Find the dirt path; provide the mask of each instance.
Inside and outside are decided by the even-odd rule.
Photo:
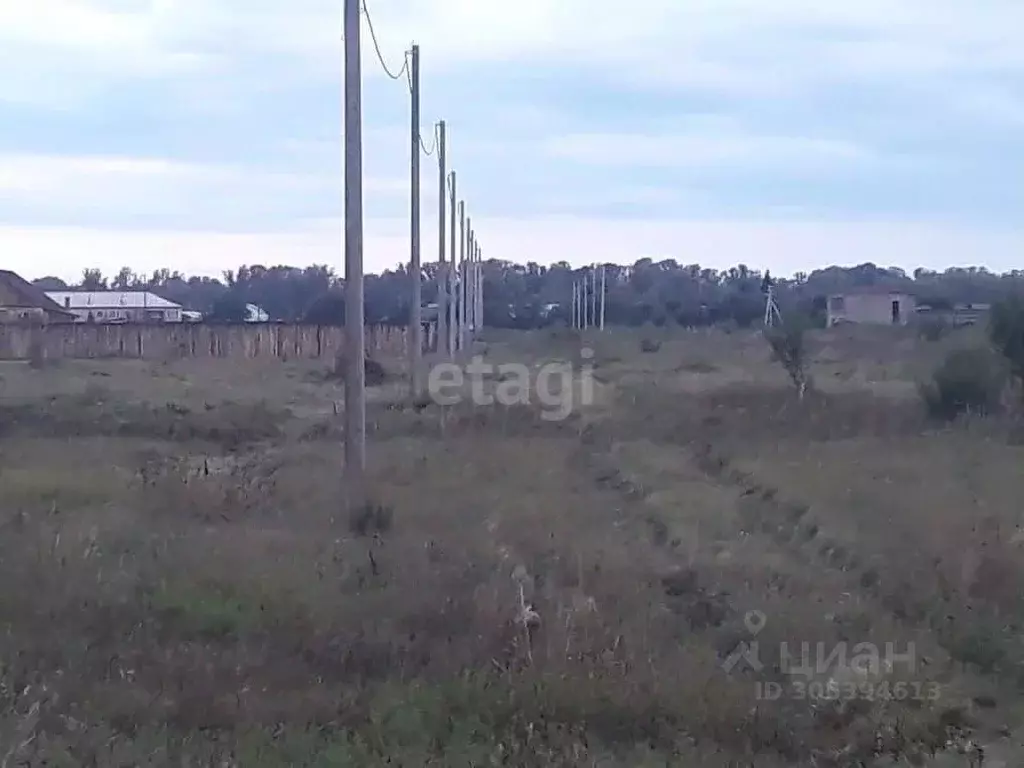
[[[587,455],[594,481],[616,489],[647,522],[651,536],[683,566],[699,572],[702,580],[716,580],[718,593],[728,593],[734,612],[767,605],[769,615],[785,614],[791,631],[800,632],[800,622],[807,622],[808,632],[819,631],[841,614],[870,621],[879,635],[913,641],[919,654],[935,660],[949,658],[928,626],[911,624],[894,614],[863,574],[864,554],[830,541],[827,523],[808,508],[787,498],[783,491],[733,465],[728,456],[643,440],[609,442]],[[1007,768],[1024,764],[1024,740],[1019,733],[1012,737],[999,737],[1011,717],[1003,706],[986,714],[969,735],[984,744],[985,765]],[[934,719],[967,703],[979,692],[995,691],[995,681],[961,668],[943,678],[944,701],[935,705]],[[952,748],[925,763],[936,766],[967,766],[969,757]],[[895,714],[895,722],[920,715],[908,710]],[[1001,691],[996,700],[1008,702],[1013,694]],[[918,756],[923,757],[928,749],[918,741]]]

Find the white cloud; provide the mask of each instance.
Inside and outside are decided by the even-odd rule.
[[[207,232],[109,230],[71,227],[0,227],[0,249],[10,256],[9,264],[27,277],[32,278],[48,274],[70,279],[77,279],[85,268],[98,267],[111,274],[124,265],[144,271],[167,267],[191,275],[219,276],[223,269],[235,268],[240,264],[301,264],[323,262],[339,265],[343,262],[339,246],[341,234],[339,222],[337,235],[319,231],[310,233],[230,234]]]
[[[45,76],[55,71],[63,71],[80,82],[83,75],[99,73],[139,78],[193,71],[209,63],[202,53],[189,46],[167,45],[163,37],[161,6],[167,6],[166,0],[158,0],[144,10],[125,9],[123,5],[112,8],[102,0],[34,0],[29,3],[6,0],[0,4],[0,49],[4,49],[3,64],[20,62],[20,67],[4,70],[18,75],[7,78],[2,96],[9,87],[16,92],[26,84],[49,86],[51,90],[68,90]],[[38,98],[46,98],[47,94],[37,93]]]
[[[992,84],[985,84],[957,94],[954,98],[954,106],[961,112],[970,115],[974,118],[997,125],[1024,126],[1024,90],[1017,94],[1010,89]]]
[[[371,2],[371,11],[390,31],[389,44],[416,38],[447,60],[503,60],[539,57],[579,62],[603,63],[609,70],[627,63],[651,63],[656,59],[683,78],[695,51],[712,64],[720,58],[741,60],[746,48],[760,48],[759,42],[784,37],[795,49],[817,44],[815,35],[798,34],[808,30],[840,31],[849,43],[838,48],[850,53],[858,39],[869,46],[875,38],[899,44],[916,41],[915,60],[921,52],[937,63],[978,65],[979,54],[983,61],[1021,62],[1024,58],[1018,47],[1024,9],[1014,0],[984,0],[969,7],[955,0],[866,0],[855,2],[822,3],[817,0],[778,0],[769,4],[759,0],[639,0],[624,8],[607,0],[523,0],[517,3],[481,3],[474,0],[406,0],[402,2]],[[891,62],[898,65],[919,66],[909,57]],[[805,74],[812,77],[818,73],[811,66]],[[714,55],[713,48],[727,46]],[[843,64],[843,55],[833,63]]]
[[[545,190],[544,203],[551,210],[578,211],[582,201],[589,207],[636,206],[656,207],[675,206],[682,211],[682,206],[706,205],[707,199],[699,190],[676,186],[648,185],[623,183],[619,184],[562,191]]]
[[[553,217],[528,220],[477,219],[476,226],[485,258],[501,258],[520,262],[564,259],[578,265],[598,261],[629,263],[640,257],[667,258],[719,268],[745,263],[786,274],[799,270],[809,271],[826,264],[855,264],[870,261],[912,269],[921,266],[938,269],[964,263],[964,253],[998,270],[1017,267],[1019,254],[1024,247],[1024,234],[977,231],[953,226],[872,222],[762,221],[614,221],[568,217]],[[0,227],[0,250],[30,278],[50,274],[76,279],[84,267],[98,266],[110,273],[125,265],[145,271],[168,266],[192,274],[218,275],[220,270],[246,263],[306,265],[326,262],[342,273],[343,255],[341,221],[316,222],[301,231],[260,234],[239,234],[164,232],[125,232],[116,230]],[[408,259],[408,223],[403,220],[366,220],[364,252],[367,271],[378,271]],[[422,232],[423,262],[436,260],[436,229],[428,216]]]
[[[689,0],[639,0],[624,8],[607,0],[523,0],[516,4],[467,0],[408,0],[370,3],[388,50],[398,51],[412,37],[422,43],[429,67],[460,68],[484,61],[582,67],[626,86],[704,87],[715,91],[758,94],[790,92],[801,87],[851,78],[893,81],[916,76],[985,71],[992,68],[1024,69],[1024,48],[1021,44],[1024,6],[1014,0],[980,0],[974,5],[952,0],[867,0],[824,3],[814,0]]]
[[[438,73],[483,62],[509,62],[583,66],[631,83],[702,85],[722,90],[781,89],[843,77],[899,77],[1001,68],[1024,69],[1024,6],[1016,0],[979,0],[971,5],[957,0],[865,0],[825,3],[814,0],[637,0],[624,9],[608,0],[519,0],[515,3],[472,0],[369,0],[370,11],[388,65],[397,69],[411,41],[421,44],[425,72]],[[187,67],[215,67],[224,59],[246,54],[284,53],[305,64],[292,75],[314,72],[335,77],[340,70],[341,3],[336,0],[295,0],[287,4],[265,0],[158,0],[134,5],[106,0],[39,0],[23,3],[9,1],[0,5],[0,42],[35,46],[40,60],[63,52],[71,69],[119,71],[124,78]],[[364,23],[364,73],[368,78],[381,75]]]
[[[1024,4],[1017,0],[862,0],[825,3],[818,0],[635,0],[624,12],[608,0],[367,0],[388,64],[397,69],[411,40],[422,45],[425,99],[429,102],[449,90],[449,73],[485,73],[496,80],[460,98],[462,103],[516,111],[515,120],[459,121],[452,128],[456,162],[469,155],[487,158],[486,169],[460,166],[460,188],[471,200],[520,192],[501,170],[530,156],[532,136],[548,133],[537,177],[553,204],[574,202],[566,160],[610,169],[616,176],[594,204],[669,205],[701,202],[695,190],[652,187],[638,171],[656,167],[770,170],[878,169],[895,161],[869,145],[839,138],[743,126],[714,115],[692,116],[680,125],[631,124],[634,133],[619,133],[627,106],[610,129],[593,120],[602,105],[592,105],[585,134],[579,114],[556,127],[544,111],[515,106],[516,80],[527,67],[570,73],[589,88],[694,85],[730,95],[777,96],[769,113],[796,116],[804,104],[792,97],[804,88],[849,79],[922,88],[928,78],[953,108],[1003,124],[1021,120],[1021,100],[1011,90],[979,89],[967,93],[947,85],[951,73],[973,83],[987,72],[1024,73]],[[178,89],[160,108],[181,109],[182,99],[212,115],[230,117],[234,103],[252,108],[255,89],[309,89],[338,83],[341,69],[340,1],[320,0],[0,0],[0,66],[11,75],[0,82],[0,101],[34,102],[70,108],[100,96],[113,101],[126,81],[165,77]],[[645,253],[705,262],[777,263],[782,271],[847,260],[939,265],[966,257],[1005,267],[1022,246],[1020,235],[987,234],[939,225],[793,222],[634,222],[560,218],[477,222],[487,253],[512,259],[595,258],[630,261]],[[278,209],[342,210],[340,142],[317,143],[295,134],[290,166],[281,172],[145,158],[0,156],[0,203],[47,213],[46,221],[129,220],[137,213],[183,219],[197,213],[269,229]],[[339,222],[321,228],[233,235],[204,232],[120,232],[97,225],[81,230],[0,226],[0,246],[16,265],[34,264],[42,271],[78,274],[78,254],[96,254],[105,268],[174,266],[187,271],[214,271],[243,262],[341,262]],[[409,149],[404,127],[372,135],[374,115],[367,114],[364,157],[368,267],[379,270],[407,257],[407,221],[377,219],[377,200],[398,211],[408,204],[408,181],[401,172]],[[423,252],[432,249],[437,187],[432,157],[423,161]],[[364,24],[364,76],[369,81],[382,75]],[[309,125],[269,112],[264,119],[300,134]],[[910,135],[916,126],[910,106],[892,118]],[[395,105],[405,106],[404,84],[393,84]],[[224,132],[250,127],[224,121]],[[423,126],[435,117],[428,102]]]
[[[684,167],[688,168],[741,167],[752,170],[781,167],[791,170],[809,169],[822,166],[861,166],[878,158],[871,149],[850,142],[826,139],[779,136],[724,135],[716,133],[706,134],[649,135],[639,134],[574,134],[550,138],[545,142],[544,151],[549,157],[571,160],[591,165],[637,168]]]
[[[62,156],[0,153],[0,202],[29,205],[52,219],[84,211],[126,217],[148,213],[167,215],[190,214],[197,206],[216,207],[251,206],[253,217],[262,209],[268,210],[328,196],[341,198],[342,168],[287,172],[277,172],[243,167],[211,165],[171,161],[167,159],[107,156]],[[369,176],[364,179],[364,195],[369,198],[399,199],[410,187],[407,179]]]
[[[177,163],[157,158],[110,157],[94,156],[64,156],[21,154],[0,154],[0,193],[19,195],[38,195],[50,200],[61,196],[73,198],[67,202],[76,203],[84,196],[93,198],[121,185],[126,192],[131,192],[129,185],[142,181],[158,184],[179,181],[211,180],[229,178],[232,174],[231,170],[186,163]]]
[[[58,47],[73,50],[117,49],[122,50],[149,47],[153,45],[151,15],[105,9],[102,4],[85,0],[33,0],[33,3],[7,2],[0,4],[0,39],[35,45]]]

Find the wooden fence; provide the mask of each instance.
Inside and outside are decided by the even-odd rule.
[[[40,356],[48,359],[69,358],[136,358],[162,360],[181,358],[220,358],[333,359],[344,347],[344,328],[312,325],[269,323],[212,324],[192,323],[168,324],[104,324],[0,325],[0,360],[17,360]],[[407,328],[386,326],[366,326],[366,353],[371,356],[391,357],[406,354]],[[434,343],[432,330],[424,329],[424,345],[429,349]]]

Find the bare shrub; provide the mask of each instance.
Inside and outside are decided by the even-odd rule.
[[[364,368],[365,382],[367,386],[382,386],[389,378],[389,374],[386,368],[379,362],[367,356],[364,361]],[[336,358],[334,365],[327,377],[342,382],[346,381],[348,361],[345,353],[339,353]]]
[[[655,353],[659,351],[661,347],[661,343],[656,340],[648,338],[643,338],[640,343],[640,350],[644,353]]]
[[[948,322],[941,318],[932,318],[922,321],[918,327],[918,333],[921,339],[931,342],[935,342],[939,341],[947,335],[951,331],[951,326]]]
[[[29,367],[35,369],[40,369],[44,367],[47,361],[44,348],[42,343],[38,338],[34,338],[30,343],[27,350]]]
[[[999,410],[1006,381],[1005,366],[991,350],[983,347],[957,349],[951,351],[933,372],[931,380],[921,385],[919,391],[928,413],[933,418],[950,421],[963,414],[986,415]]]
[[[806,349],[805,334],[808,324],[802,317],[790,317],[780,326],[765,329],[765,337],[771,348],[773,358],[781,364],[797,390],[799,396],[802,400],[810,383],[808,368],[809,360]]]
[[[391,506],[368,502],[351,511],[349,522],[351,532],[358,536],[366,536],[387,533],[393,526],[394,511]]]
[[[278,436],[282,425],[289,417],[289,413],[271,407],[266,403],[208,403],[201,409],[194,409],[171,400],[162,404],[131,402],[97,387],[80,394],[55,396],[44,402],[17,402],[0,405],[0,433],[5,436],[63,438],[108,436],[113,437],[161,439],[177,442],[204,440],[230,448]]]

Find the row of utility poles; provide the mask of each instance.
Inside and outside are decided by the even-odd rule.
[[[483,296],[482,249],[464,201],[457,195],[457,172],[447,167],[447,124],[443,119],[435,125],[435,144],[438,163],[438,296],[436,322],[436,349],[441,356],[449,360],[469,349],[470,343],[483,324]],[[410,272],[413,282],[411,327],[412,333],[409,348],[410,387],[413,398],[422,397],[424,388],[422,294],[420,227],[420,148],[425,149],[419,127],[419,45],[413,45],[410,52],[411,130],[411,191]]]
[[[343,19],[344,62],[344,196],[346,385],[345,390],[345,472],[346,500],[350,508],[365,505],[366,432],[364,294],[361,48],[361,13],[365,8],[365,0],[344,0]],[[436,125],[436,147],[439,169],[439,228],[438,251],[440,285],[436,328],[438,351],[448,359],[468,349],[483,320],[482,248],[463,200],[457,198],[455,170],[448,170],[446,125],[443,120]],[[411,303],[409,337],[409,371],[411,396],[418,398],[424,394],[422,283],[420,228],[420,150],[432,154],[425,147],[420,130],[420,47],[413,44],[396,79],[406,73],[411,99],[411,174],[410,257]],[[446,233],[446,218],[450,227]]]
[[[574,280],[572,287],[571,315],[573,328],[581,330],[591,328],[605,329],[605,302],[606,290],[605,267],[595,265],[588,268],[579,279]]]

